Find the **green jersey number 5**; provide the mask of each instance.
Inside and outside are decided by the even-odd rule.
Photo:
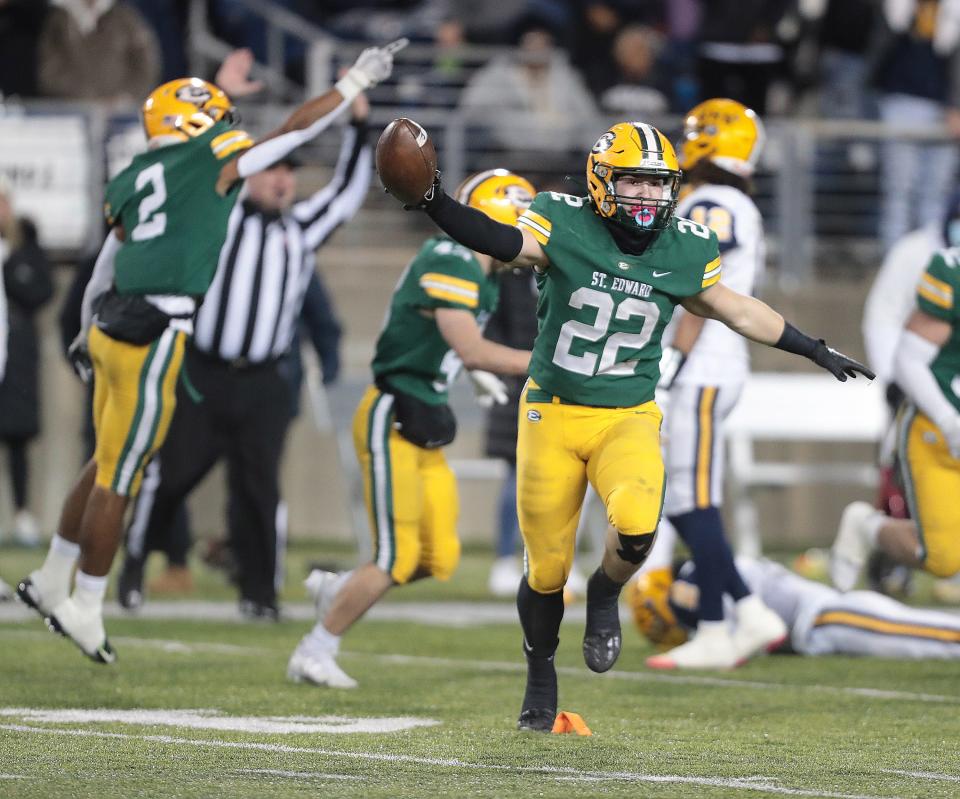
[[[154,238],[161,235],[165,232],[167,221],[167,215],[159,210],[167,199],[167,191],[164,176],[163,164],[158,162],[151,165],[139,173],[135,180],[135,187],[138,192],[149,184],[151,192],[142,199],[138,207],[138,215],[139,221],[132,231],[131,236],[133,241],[142,241]]]
[[[571,319],[562,325],[553,357],[553,363],[568,371],[589,376],[599,373],[607,375],[633,375],[638,360],[617,361],[618,350],[623,347],[639,350],[648,344],[659,319],[660,310],[655,303],[634,298],[625,298],[617,306],[610,295],[590,288],[582,287],[573,292],[568,304],[577,310],[587,306],[597,309],[597,314],[593,325]],[[575,355],[570,352],[574,339],[580,338],[590,342],[601,341],[607,334],[611,319],[625,321],[634,317],[643,317],[642,325],[639,333],[616,332],[608,337],[600,355],[587,351],[580,355]]]

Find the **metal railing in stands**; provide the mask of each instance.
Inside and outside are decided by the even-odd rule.
[[[862,275],[875,269],[882,255],[878,233],[882,188],[883,145],[890,141],[944,141],[945,133],[937,128],[892,128],[872,121],[774,118],[767,120],[768,142],[755,182],[755,198],[763,214],[768,235],[771,275],[786,289],[807,282],[814,273],[849,270]],[[531,177],[539,188],[582,194],[585,155],[596,138],[615,118],[601,115],[591,119],[539,118],[521,113],[491,113],[399,104],[373,107],[371,122],[377,130],[397,116],[412,116],[427,128],[435,142],[447,187],[452,189],[468,173],[503,165]],[[36,116],[82,119],[91,158],[81,171],[89,185],[81,213],[90,214],[88,234],[76,249],[91,247],[100,233],[97,215],[104,176],[139,145],[135,107],[121,112],[99,108],[92,104],[39,101],[0,107],[0,120]],[[245,126],[255,134],[271,129],[290,111],[291,105],[244,103],[240,104]],[[304,150],[306,159],[327,166],[334,162],[337,145],[336,135],[325,135]],[[15,158],[3,141],[0,127],[0,169],[18,188]],[[365,209],[373,214],[397,208],[394,202],[379,192],[372,192]],[[673,117],[649,120],[676,140],[680,131],[680,119]],[[416,228],[414,219],[402,216],[391,224]],[[564,140],[566,146],[553,150],[547,137]],[[43,152],[32,152],[33,163],[43,165]],[[39,140],[32,143],[35,151],[43,146]]]

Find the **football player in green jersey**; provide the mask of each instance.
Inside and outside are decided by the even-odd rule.
[[[66,500],[44,565],[19,583],[18,596],[43,616],[51,629],[72,639],[87,656],[102,664],[116,659],[103,627],[102,606],[109,571],[120,540],[123,515],[130,497],[137,493],[146,463],[164,441],[175,407],[175,389],[193,316],[214,275],[229,216],[245,178],[269,167],[326,128],[363,91],[389,76],[394,52],[406,42],[402,40],[384,48],[368,48],[330,91],[301,105],[282,126],[257,143],[234,126],[230,98],[215,85],[196,78],[176,79],[157,88],[144,102],[142,116],[149,147],[107,186],[106,218],[111,228],[85,293],[82,330],[71,348],[71,357],[82,375],[94,374],[95,451]],[[75,590],[70,594],[70,579],[76,562]]]
[[[469,250],[446,237],[429,238],[406,269],[393,294],[372,364],[374,384],[368,388],[354,417],[353,436],[361,471],[374,545],[373,559],[349,574],[313,573],[307,582],[317,600],[319,621],[297,646],[288,664],[289,679],[338,688],[353,688],[357,683],[335,663],[341,636],[391,587],[424,577],[448,580],[458,564],[460,548],[457,530],[458,502],[455,479],[440,449],[455,438],[455,420],[447,402],[448,386],[462,367],[518,375],[526,374],[531,353],[483,339],[482,327],[496,306],[498,291],[492,256]],[[466,205],[511,226],[533,198],[533,186],[523,178],[498,168],[468,179],[457,194]]]
[[[672,145],[657,129],[640,121],[616,124],[598,139],[587,158],[588,197],[541,192],[513,229],[477,213],[443,193],[438,176],[420,205],[452,239],[510,265],[535,268],[539,276],[538,334],[531,359],[530,379],[521,404],[517,459],[519,517],[526,550],[526,574],[517,596],[528,667],[527,684],[518,725],[520,729],[550,731],[557,711],[557,680],[553,661],[563,609],[562,591],[572,560],[575,531],[587,480],[593,485],[608,511],[609,530],[602,562],[588,582],[583,655],[589,668],[600,673],[613,667],[621,646],[618,599],[622,587],[644,561],[654,539],[663,500],[664,472],[659,443],[660,413],[654,401],[664,328],[678,303],[693,314],[719,320],[749,339],[808,357],[843,381],[860,373],[873,378],[865,367],[796,329],[760,300],[733,292],[723,285],[717,237],[708,227],[674,215],[681,174]]]
[[[935,252],[916,286],[915,305],[897,345],[894,360],[894,373],[907,398],[898,415],[898,464],[911,519],[892,518],[864,502],[856,502],[845,508],[831,555],[831,580],[838,589],[849,592],[855,585],[870,552],[876,548],[904,566],[924,570],[943,579],[960,573],[960,506],[956,500],[960,487],[960,307],[960,248],[951,247]]]

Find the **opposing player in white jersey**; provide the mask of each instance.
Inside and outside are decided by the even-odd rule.
[[[746,583],[782,620],[790,632],[784,650],[805,655],[851,655],[909,659],[960,659],[960,617],[953,614],[910,607],[874,591],[857,591],[842,593],[826,585],[806,579],[767,559],[736,558],[736,565]],[[637,627],[652,642],[660,646],[673,644],[684,639],[698,624],[698,589],[696,583],[696,569],[690,560],[678,567],[675,580],[670,570],[645,573],[632,583],[628,594]]]
[[[724,462],[722,424],[735,405],[749,373],[747,341],[716,320],[706,320],[678,309],[665,337],[672,345],[664,351],[657,401],[666,400],[665,424],[667,483],[663,513],[671,525],[661,524],[657,545],[672,553],[672,528],[683,538],[696,562],[702,622],[696,635],[682,646],[647,660],[653,668],[729,668],[778,643],[787,635],[783,624],[751,593],[737,572],[724,532],[720,511]],[[680,159],[690,191],[680,201],[677,214],[711,228],[717,235],[724,266],[723,283],[738,293],[751,295],[766,260],[762,215],[750,197],[751,178],[765,138],[760,117],[737,101],[711,98],[687,113]],[[732,596],[740,622],[733,635],[724,620],[723,594]]]

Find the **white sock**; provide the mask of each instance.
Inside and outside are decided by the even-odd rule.
[[[70,580],[73,570],[80,553],[80,544],[68,541],[58,534],[54,534],[45,560],[38,573],[41,584],[39,588],[42,593],[50,594],[54,592],[60,592],[65,598],[69,592]]]
[[[89,612],[93,611],[102,614],[102,606],[107,587],[108,576],[93,576],[77,570],[73,595],[74,602],[82,609]]]
[[[866,537],[872,548],[876,546],[879,530],[889,519],[883,511],[878,511],[870,516],[864,521],[864,530]]]
[[[307,637],[310,643],[332,655],[336,655],[339,651],[341,636],[333,634],[326,630],[322,622],[317,622]]]
[[[697,636],[701,635],[710,636],[728,634],[728,626],[726,620],[710,621],[700,620],[697,625]]]
[[[766,605],[761,600],[758,595],[751,593],[735,602],[736,611],[738,619],[744,616],[743,614],[749,615],[756,612],[766,609]]]

